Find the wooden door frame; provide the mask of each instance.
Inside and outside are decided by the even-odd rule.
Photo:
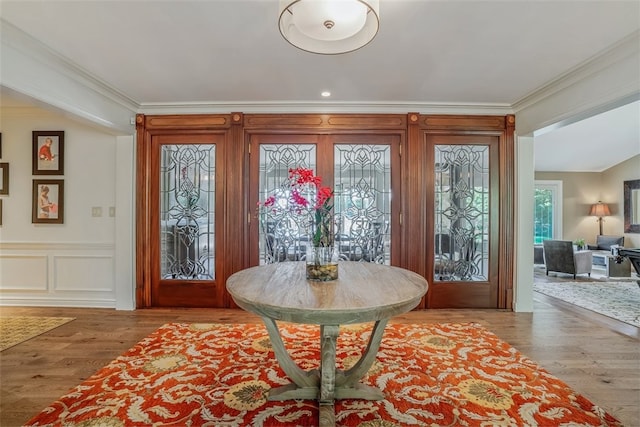
[[[490,296],[494,308],[512,309],[513,297],[515,231],[514,216],[515,189],[514,178],[514,145],[515,117],[511,115],[503,116],[422,115],[415,113],[408,113],[409,138],[407,150],[409,154],[408,174],[415,177],[415,182],[411,182],[407,191],[416,195],[421,189],[425,197],[420,199],[407,197],[409,217],[407,227],[427,231],[414,239],[420,248],[428,248],[433,239],[433,228],[428,226],[433,219],[432,209],[433,201],[429,200],[430,192],[423,189],[433,188],[434,183],[432,175],[428,169],[428,145],[426,139],[428,135],[475,136],[493,136],[498,138],[498,182],[490,185],[496,185],[500,197],[497,209],[498,214],[497,261],[497,289]],[[408,250],[408,268],[421,274],[432,284],[433,280],[432,263],[423,254],[423,250]],[[422,307],[432,307],[441,304],[440,299],[432,300],[434,293],[431,288]]]
[[[155,251],[149,250],[152,246],[152,229],[157,223],[157,207],[151,197],[152,182],[157,178],[154,174],[154,136],[185,135],[223,134],[224,146],[233,146],[232,139],[237,133],[232,132],[232,124],[241,122],[241,115],[227,115],[178,115],[146,116],[141,114],[136,116],[137,135],[136,216],[136,308],[148,308],[154,306],[152,275]],[[223,302],[219,306],[224,306],[227,302],[226,290],[224,286],[227,276],[227,262],[216,274],[216,291],[215,300]],[[216,236],[216,254],[225,253],[225,242],[234,225],[227,223],[221,236]],[[223,149],[221,162],[227,167],[233,166],[232,154]],[[220,196],[227,207],[226,193],[235,191],[225,183],[220,187],[224,189],[224,194],[216,196],[216,200]],[[222,177],[216,170],[216,178]]]
[[[247,114],[239,113],[205,115],[136,115],[137,139],[136,158],[136,304],[138,308],[151,307],[151,290],[149,273],[152,260],[148,251],[151,208],[149,197],[150,173],[151,136],[160,133],[173,133],[224,132],[226,136],[226,151],[225,160],[227,185],[224,190],[224,210],[228,213],[224,236],[226,242],[243,242],[226,246],[224,270],[217,275],[223,284],[230,274],[250,266],[250,245],[245,243],[250,235],[250,215],[255,214],[256,201],[249,198],[249,148],[251,135],[256,133],[277,134],[393,134],[400,138],[401,192],[399,205],[401,225],[396,237],[401,240],[393,247],[399,251],[399,257],[393,264],[416,272],[428,278],[425,255],[427,233],[415,231],[428,230],[427,205],[428,172],[425,167],[426,163],[424,137],[424,132],[448,132],[454,134],[495,134],[500,138],[499,175],[500,200],[498,289],[495,297],[499,308],[512,309],[513,296],[514,264],[515,150],[514,143],[515,119],[513,115],[501,116],[425,115],[417,113],[398,114]],[[225,307],[235,306],[222,286],[219,304]],[[419,307],[428,307],[426,298]]]
[[[425,276],[430,284],[430,291],[427,302],[428,307],[441,307],[445,305],[449,307],[480,308],[498,308],[499,264],[499,231],[500,215],[495,215],[499,210],[500,205],[499,184],[499,135],[490,133],[476,134],[459,134],[447,132],[433,132],[424,132],[426,165],[434,165],[435,145],[465,145],[484,146],[488,147],[488,152],[490,168],[489,173],[489,212],[493,214],[489,218],[489,251],[488,276],[485,281],[436,281],[434,271],[434,257],[430,251],[426,250],[425,265]],[[435,224],[435,218],[433,192],[427,191],[428,196],[425,201],[426,219],[428,224]],[[427,227],[424,232],[427,243],[426,248],[431,248],[435,238],[435,231],[433,227]],[[435,185],[433,172],[428,174],[427,179],[428,188],[432,189]],[[457,295],[463,295],[463,301],[457,300]]]

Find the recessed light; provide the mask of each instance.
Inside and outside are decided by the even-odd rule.
[[[332,94],[328,91],[323,91],[321,94],[322,97],[330,97],[331,95]]]

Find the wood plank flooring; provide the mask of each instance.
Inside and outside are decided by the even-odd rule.
[[[518,313],[496,310],[425,310],[415,311],[393,318],[394,322],[413,323],[476,322],[481,324],[567,383],[573,388],[620,419],[627,426],[640,426],[640,343],[637,327],[629,330],[578,310],[570,311],[558,304],[558,300],[535,294],[534,313]],[[162,325],[171,322],[200,322],[251,323],[260,322],[259,318],[240,310],[208,309],[163,309],[128,311],[118,311],[105,309],[44,308],[0,307],[0,316],[73,316],[76,320],[0,353],[0,425],[4,427],[20,426],[52,402]]]

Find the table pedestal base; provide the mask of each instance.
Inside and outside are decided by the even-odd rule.
[[[321,325],[321,358],[319,370],[304,371],[292,360],[285,347],[275,320],[267,317],[263,317],[276,357],[281,367],[294,383],[273,389],[269,392],[269,400],[311,399],[318,400],[320,407],[320,426],[335,426],[335,414],[334,403],[335,399],[353,399],[380,400],[384,398],[384,394],[380,389],[359,383],[360,379],[367,373],[375,360],[387,320],[380,320],[375,322],[369,341],[365,350],[359,361],[351,368],[345,371],[336,369],[336,343],[339,332],[339,325]]]

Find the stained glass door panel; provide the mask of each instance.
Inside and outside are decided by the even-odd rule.
[[[284,185],[289,174],[289,170],[299,167],[316,170],[316,144],[261,144],[259,151],[259,201],[264,202],[269,196],[275,196],[275,203],[267,210],[263,210],[259,215],[259,252],[260,264],[288,261],[299,261],[305,258],[309,223],[304,216],[296,215],[294,210],[289,205],[291,199],[289,194],[290,188]]]
[[[215,162],[216,154],[215,145],[162,145],[161,150],[160,181],[160,278],[165,279],[211,280],[215,279]]]
[[[336,240],[339,247],[340,258],[344,260],[390,264],[391,238],[390,224],[391,216],[391,145],[335,144],[334,149],[334,178],[335,210],[337,226]]]
[[[427,279],[430,284],[427,304],[428,308],[495,308],[499,307],[500,235],[500,165],[499,158],[500,137],[496,135],[477,135],[437,134],[427,136],[426,141],[428,145],[427,160],[430,167],[430,186],[433,190],[427,196],[426,265]]]
[[[434,270],[434,281],[488,281],[489,242],[489,169],[489,147],[485,145],[435,145],[435,175]]]
[[[301,260],[305,258],[309,232],[309,221],[294,214],[288,205],[288,188],[282,185],[291,169],[299,167],[309,168],[322,178],[322,184],[334,188],[334,220],[335,242],[342,260],[391,264],[392,229],[398,225],[392,226],[392,165],[395,159],[397,167],[399,142],[394,144],[398,137],[350,135],[346,136],[326,135],[254,135],[252,141],[252,152],[257,153],[256,158],[251,160],[251,181],[256,184],[250,192],[252,199],[263,203],[269,196],[277,196],[273,208],[268,210],[260,209],[252,226],[252,235],[257,236],[252,244],[257,250],[257,255],[251,255],[252,262],[262,264],[276,262]],[[396,186],[399,180],[395,175]]]

